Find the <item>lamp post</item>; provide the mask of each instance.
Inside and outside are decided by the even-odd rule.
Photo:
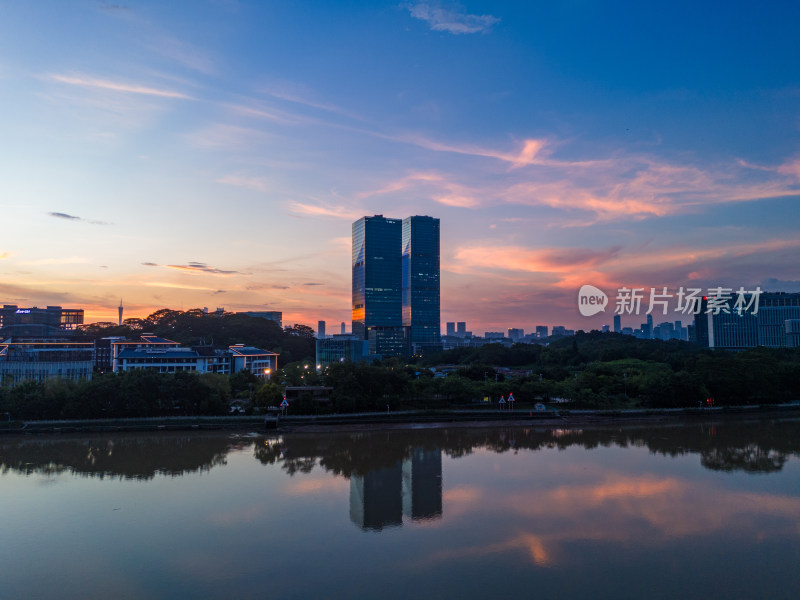
[[[269,382],[270,379],[271,381],[271,369],[268,368],[264,370],[264,374],[265,374]]]

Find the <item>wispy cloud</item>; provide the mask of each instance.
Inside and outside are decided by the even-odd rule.
[[[259,291],[267,289],[271,289],[284,290],[290,289],[290,286],[276,284],[256,283],[248,285],[245,289],[251,291]]]
[[[325,124],[317,119],[306,117],[298,114],[277,109],[271,106],[267,106],[261,102],[250,100],[249,104],[237,103],[224,103],[221,105],[236,114],[246,117],[252,117],[262,120],[288,125],[307,124],[311,123],[316,124]]]
[[[7,251],[5,252],[0,253],[0,260],[10,258],[12,255],[12,253]]]
[[[166,282],[145,282],[144,285],[150,287],[155,287],[173,289],[179,289],[199,291],[215,291],[215,288],[202,287],[198,286],[194,286],[183,284],[174,283]]]
[[[455,259],[466,266],[517,271],[554,273],[581,268],[595,268],[617,257],[621,250],[620,246],[597,250],[586,248],[534,249],[517,246],[493,246],[484,244],[458,248],[455,253]]]
[[[162,265],[152,262],[142,262],[142,266],[155,267],[160,267],[194,273],[205,273],[215,275],[228,275],[241,274],[241,271],[231,270],[225,270],[209,266],[205,263],[197,262],[190,262],[184,265],[172,265],[170,264]]]
[[[52,217],[65,220],[72,221],[77,221],[84,222],[95,225],[110,225],[111,223],[103,221],[85,219],[81,217],[61,212],[48,212],[47,214]]]
[[[192,99],[191,97],[182,93],[175,91],[155,88],[137,84],[119,82],[101,79],[84,75],[70,75],[50,74],[49,78],[60,83],[76,86],[107,90],[118,92],[178,99]]]
[[[163,265],[167,268],[191,272],[198,272],[219,275],[227,275],[240,274],[240,271],[230,270],[225,270],[209,266],[208,264],[197,262],[189,262],[188,264],[182,265]]]
[[[520,274],[541,274],[549,285],[562,289],[576,288],[587,282],[608,285],[685,285],[693,281],[709,279],[713,275],[718,285],[726,276],[734,276],[742,286],[763,279],[763,269],[746,271],[745,265],[771,264],[774,272],[781,272],[787,263],[792,265],[790,255],[800,248],[800,240],[787,238],[771,240],[706,246],[686,245],[663,247],[637,246],[613,246],[601,249],[581,248],[536,248],[498,243],[476,243],[457,248],[448,270],[457,273],[490,273],[494,277],[527,285],[532,283]]]
[[[81,220],[80,217],[59,212],[50,212],[49,215],[53,217],[62,219],[71,220]]]
[[[287,208],[290,212],[299,215],[317,217],[326,217],[347,220],[355,220],[364,215],[359,211],[340,206],[320,205],[314,205],[293,201],[288,203]]]
[[[380,195],[384,195],[414,189],[424,190],[431,199],[444,205],[465,208],[476,208],[479,204],[473,190],[466,186],[448,179],[443,175],[432,172],[414,172],[402,178],[391,181],[376,189],[359,193],[355,197],[360,200]]]
[[[303,95],[279,88],[266,89],[264,93],[277,99],[296,104],[340,115],[359,121],[364,121],[363,117],[338,106],[313,99]]]
[[[800,196],[800,159],[793,159],[776,166],[756,166],[737,161],[719,165],[679,164],[644,154],[611,153],[597,158],[573,159],[553,156],[557,148],[561,155],[569,151],[565,143],[550,139],[526,139],[513,150],[499,150],[478,145],[445,143],[417,135],[386,135],[374,133],[377,137],[434,151],[497,160],[509,165],[505,176],[479,177],[474,167],[461,173],[457,183],[445,174],[428,172],[416,173],[392,181],[377,189],[360,193],[356,197],[362,199],[379,194],[387,194],[424,185],[440,186],[441,193],[430,193],[429,197],[441,204],[471,208],[489,203],[548,207],[567,213],[576,213],[576,217],[551,221],[558,226],[584,226],[617,220],[635,220],[696,212],[713,205]],[[478,187],[469,187],[469,179],[479,181]]]
[[[500,18],[489,15],[482,15],[468,14],[462,6],[455,4],[445,6],[437,2],[417,2],[406,5],[412,17],[424,21],[435,31],[444,31],[455,34],[467,34],[485,32],[495,24],[500,22]]]
[[[527,139],[521,144],[516,152],[502,151],[470,144],[455,144],[436,141],[420,135],[410,134],[412,135],[382,136],[395,141],[412,144],[429,150],[496,159],[508,163],[512,169],[534,164],[556,166],[568,166],[576,163],[562,163],[545,159],[547,154],[546,148],[551,144],[547,139]]]
[[[630,156],[615,159],[603,168],[566,168],[560,173],[550,171],[528,175],[524,181],[512,185],[498,194],[505,203],[549,207],[566,211],[578,211],[593,215],[588,219],[573,224],[589,225],[604,221],[640,219],[692,212],[711,205],[744,202],[800,195],[800,188],[782,176],[755,180],[730,168],[702,168],[695,166],[675,165],[643,157]]]

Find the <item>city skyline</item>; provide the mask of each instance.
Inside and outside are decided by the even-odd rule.
[[[590,318],[578,314],[575,294],[584,283],[611,293],[622,287],[760,287],[765,291],[800,291],[797,262],[800,184],[800,44],[794,31],[800,7],[784,1],[757,8],[743,2],[702,5],[676,1],[667,9],[635,3],[530,4],[465,2],[343,3],[327,6],[266,5],[234,1],[183,4],[98,2],[6,5],[0,25],[0,105],[5,113],[0,161],[0,303],[86,309],[86,321],[117,321],[122,297],[125,317],[143,317],[159,309],[224,308],[233,311],[283,311],[284,323],[350,322],[350,223],[364,215],[436,215],[441,221],[441,322],[466,321],[474,333],[547,325],[589,330],[613,323],[613,308]],[[624,315],[626,327],[644,321],[644,315]]]

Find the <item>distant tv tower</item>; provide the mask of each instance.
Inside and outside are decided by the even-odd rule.
[[[118,308],[118,325],[121,326],[123,321],[123,305],[122,300],[121,298],[120,303],[120,304]]]

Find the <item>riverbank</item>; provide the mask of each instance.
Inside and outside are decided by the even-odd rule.
[[[767,418],[800,417],[800,402],[791,404],[696,408],[611,410],[549,410],[543,411],[474,409],[452,410],[424,410],[377,413],[359,413],[324,415],[290,415],[150,418],[130,419],[67,420],[12,422],[0,426],[0,435],[29,435],[44,434],[167,431],[250,430],[260,430],[278,432],[318,432],[340,430],[370,430],[430,427],[483,427],[498,424],[509,426],[569,427],[621,423],[625,424],[727,419],[762,417]]]

